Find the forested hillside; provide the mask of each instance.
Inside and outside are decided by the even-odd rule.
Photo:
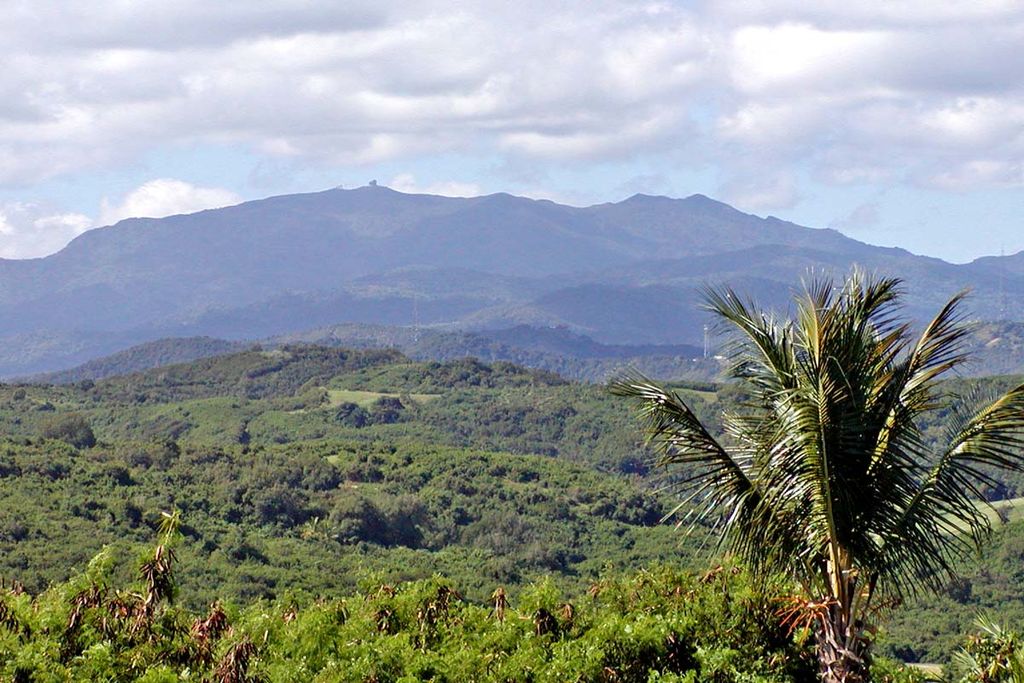
[[[635,344],[604,344],[564,327],[535,327],[522,325],[510,328],[481,331],[454,331],[444,328],[371,325],[352,323],[328,326],[247,342],[201,337],[169,338],[138,345],[66,370],[30,377],[33,382],[65,384],[88,379],[96,380],[238,351],[255,346],[270,348],[299,344],[347,348],[393,348],[413,359],[427,361],[451,361],[473,356],[485,362],[501,361],[557,373],[564,378],[602,384],[626,367],[638,369],[648,376],[672,381],[707,382],[721,379],[723,341],[709,330],[706,349],[684,344],[645,345]],[[981,377],[1024,372],[1024,325],[1017,323],[976,323],[967,343],[972,361],[961,371],[966,375]]]
[[[678,538],[658,524],[664,504],[638,482],[612,473],[642,471],[642,460],[626,415],[616,414],[595,388],[570,384],[555,376],[501,364],[490,366],[471,361],[415,364],[392,352],[297,348],[270,352],[252,351],[109,380],[61,387],[11,386],[0,388],[0,424],[7,435],[0,489],[10,511],[0,565],[35,590],[81,566],[106,542],[148,539],[161,510],[180,509],[185,520],[185,561],[184,584],[200,603],[219,597],[271,596],[286,588],[311,592],[352,587],[366,571],[377,570],[401,579],[445,572],[478,599],[499,583],[516,585],[551,571],[571,583],[596,575],[606,563],[629,567],[676,558]],[[76,539],[49,552],[58,539]]]
[[[0,503],[7,512],[0,526],[0,574],[34,593],[84,570],[94,555],[107,545],[113,581],[130,582],[135,553],[153,540],[165,511],[179,510],[182,520],[176,572],[184,605],[197,610],[218,599],[240,606],[258,599],[308,600],[351,593],[370,581],[392,583],[444,575],[468,601],[483,605],[500,585],[516,600],[525,586],[549,576],[554,585],[577,595],[595,581],[663,563],[704,572],[718,562],[707,529],[686,535],[659,521],[675,504],[651,471],[632,414],[601,386],[573,383],[551,373],[480,361],[415,362],[395,351],[289,346],[268,350],[255,349],[103,380],[61,385],[0,385]],[[902,607],[887,625],[883,648],[908,660],[943,661],[981,609],[996,610],[1013,623],[1024,623],[1020,570],[1024,557],[1024,523],[1014,522],[1002,529],[980,565],[965,567],[965,579],[941,598]],[[678,386],[703,419],[713,425],[744,398],[733,388],[704,383]],[[1024,496],[1024,479],[1010,477],[987,490],[993,501]],[[952,387],[974,395],[1010,385],[1008,379],[958,380],[978,387]],[[935,437],[944,428],[941,415],[925,432]]]

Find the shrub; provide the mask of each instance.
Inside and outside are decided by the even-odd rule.
[[[1024,640],[1019,633],[1006,629],[995,622],[985,618],[979,618],[977,624],[977,632],[968,636],[961,650],[954,655],[953,672],[955,679],[963,683],[1019,683],[1024,680]]]
[[[96,438],[90,424],[83,416],[76,414],[69,414],[55,417],[43,424],[40,434],[41,438],[63,441],[79,449],[92,447],[96,445]]]

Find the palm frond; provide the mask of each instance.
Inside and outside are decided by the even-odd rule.
[[[941,380],[966,360],[965,342],[970,330],[961,309],[965,293],[955,295],[914,339],[899,313],[900,281],[855,271],[840,288],[827,277],[806,282],[791,320],[782,319],[725,288],[704,290],[705,308],[733,330],[730,373],[751,391],[752,399],[725,419],[726,437],[721,443],[704,427],[680,395],[634,373],[612,382],[611,392],[637,400],[651,442],[685,506],[695,506],[697,520],[719,511],[726,545],[757,571],[785,570],[818,594],[836,598],[847,610],[868,609],[875,590],[898,597],[941,586],[955,571],[957,559],[973,551],[989,531],[989,516],[977,504],[993,470],[1024,470],[1024,384],[954,424],[947,449],[935,454],[920,428],[921,416],[948,403]]]
[[[888,563],[893,572],[905,572],[908,568],[925,583],[934,587],[955,573],[954,560],[969,554],[981,544],[991,531],[991,520],[983,506],[982,485],[991,483],[991,470],[1024,471],[1024,383],[976,411],[972,416],[953,422],[949,445],[929,469],[913,499],[909,502],[898,525],[900,529],[889,542]]]
[[[959,366],[967,360],[965,341],[971,332],[960,307],[967,294],[961,291],[946,304],[924,330],[903,366],[902,391],[898,401],[920,411],[934,407],[935,391],[935,380]]]
[[[742,338],[731,345],[733,362],[731,373],[734,377],[746,379],[764,392],[777,392],[792,388],[795,380],[795,358],[789,329],[775,320],[772,316],[756,310],[751,302],[744,302],[732,289],[707,287],[702,290],[705,303],[703,308],[712,313],[741,332]]]
[[[749,462],[743,462],[729,453],[708,431],[678,393],[665,388],[634,371],[614,379],[609,385],[611,394],[637,400],[640,417],[644,424],[648,442],[657,452],[659,466],[681,465],[686,468],[682,476],[673,480],[672,486],[701,503],[703,516],[720,506],[734,510],[756,494]]]

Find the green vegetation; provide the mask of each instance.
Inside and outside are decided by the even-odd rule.
[[[189,560],[181,582],[201,604],[219,598],[273,597],[286,588],[313,595],[352,589],[367,571],[377,571],[391,580],[428,577],[438,571],[457,580],[467,594],[478,599],[495,583],[518,585],[552,572],[567,586],[595,578],[606,564],[628,568],[676,558],[680,539],[667,527],[655,527],[664,510],[657,499],[624,480],[580,466],[536,456],[513,456],[402,442],[397,444],[321,441],[284,445],[202,448],[172,443],[104,445],[83,453],[57,442],[0,446],[0,499],[8,513],[0,529],[0,564],[4,575],[17,577],[34,591],[80,567],[106,543],[125,552],[124,541],[143,541],[164,509],[180,509],[187,523],[180,553]]]
[[[719,567],[701,577],[662,568],[593,582],[587,591],[566,595],[548,581],[532,585],[513,600],[498,586],[484,603],[468,602],[448,580],[436,578],[398,584],[367,580],[359,592],[300,605],[290,596],[241,608],[216,602],[201,612],[188,611],[177,602],[175,535],[176,517],[163,517],[159,546],[143,555],[136,581],[121,582],[109,553],[97,555],[83,572],[35,597],[16,588],[0,591],[0,670],[7,681],[216,681],[220,683],[313,681],[366,682],[432,681],[458,683],[465,681],[605,682],[729,682],[812,681],[814,672],[805,642],[791,638],[774,610],[779,587],[754,587],[740,572]]]
[[[269,351],[256,349],[131,375],[61,386],[0,386],[0,576],[15,589],[0,596],[32,633],[0,624],[5,674],[14,680],[18,667],[37,672],[32,680],[173,680],[188,666],[195,680],[216,680],[216,669],[247,637],[254,647],[246,680],[304,680],[303,655],[323,680],[544,680],[545,672],[569,672],[586,681],[649,680],[639,665],[627,671],[626,657],[652,669],[651,680],[790,680],[803,670],[807,649],[784,638],[764,650],[762,625],[739,610],[711,619],[721,605],[707,600],[700,617],[668,586],[695,586],[709,567],[707,528],[685,535],[658,521],[675,503],[648,473],[648,457],[632,419],[603,387],[570,383],[549,373],[468,360],[418,364],[394,352],[293,346]],[[1002,527],[984,562],[962,564],[963,580],[939,596],[907,605],[884,623],[878,651],[913,661],[947,662],[980,609],[999,609],[1008,625],[1024,624],[1020,566],[1024,566],[1024,522]],[[63,637],[74,598],[96,581],[106,587],[105,603],[86,608],[98,619],[117,596],[145,595],[145,585],[135,585],[138,548],[149,544],[170,509],[181,512],[180,538],[174,542],[175,601],[156,610],[162,636],[135,638],[114,623],[110,632],[85,629],[72,650]],[[750,398],[740,386],[676,385],[674,389],[719,437],[722,413]],[[475,624],[471,632],[447,629],[423,649],[416,612],[441,585],[458,590],[453,624]],[[204,664],[187,659],[189,627],[210,616],[213,602],[221,603],[233,630],[217,640]],[[369,632],[381,585],[393,587],[402,619],[396,633]],[[691,638],[701,668],[677,670],[667,636],[677,627]],[[1024,495],[1024,478],[1008,475],[984,488],[992,499]],[[1013,380],[957,380],[947,385],[959,393],[1008,389]],[[532,635],[539,604],[562,623],[557,639]],[[494,621],[492,595],[500,585],[510,604],[505,622]],[[743,576],[729,577],[729,597],[758,594]],[[927,439],[940,437],[945,415],[932,415],[921,424]],[[569,629],[558,611],[567,601],[579,617]],[[387,653],[388,668],[370,671],[373,651]],[[884,661],[872,670],[878,680],[897,673]],[[96,444],[73,436],[90,429]],[[484,660],[493,663],[485,673],[471,668]],[[773,599],[782,588],[772,583],[766,595]],[[595,584],[611,592],[590,595]],[[344,603],[344,624],[335,618]]]
[[[979,484],[989,479],[980,467],[1019,471],[1024,470],[1024,384],[979,408],[963,407],[949,423],[948,441],[934,452],[927,448],[918,417],[950,403],[938,379],[967,360],[962,348],[968,332],[957,309],[961,297],[954,297],[915,340],[896,314],[899,280],[873,280],[856,271],[839,289],[830,280],[813,281],[795,303],[795,318],[781,322],[728,290],[707,292],[707,308],[739,331],[731,375],[747,387],[752,398],[726,420],[727,441],[714,438],[680,396],[639,376],[614,383],[614,393],[637,399],[651,439],[661,452],[660,465],[683,469],[674,485],[697,504],[697,520],[720,514],[724,529],[723,544],[759,576],[792,576],[799,587],[786,616],[814,633],[822,681],[868,681],[874,617],[884,603],[907,598],[925,589],[938,593],[958,577],[959,563],[989,537],[992,519],[986,513]]]
[[[370,408],[375,403],[379,402],[381,398],[401,399],[401,395],[378,392],[338,389],[333,389],[327,391],[331,407],[337,407],[345,403],[353,403],[362,408]],[[407,394],[410,398],[419,403],[425,403],[438,397],[438,394]]]
[[[82,415],[76,414],[60,415],[45,421],[40,431],[40,436],[44,439],[51,439],[63,441],[77,448],[90,448],[96,445],[96,437],[89,423]]]
[[[187,363],[198,359],[240,351],[249,345],[241,342],[233,342],[207,337],[166,338],[143,343],[105,357],[94,359],[74,368],[40,375],[36,381],[57,384],[93,381],[174,364]]]
[[[0,423],[10,437],[0,443],[0,503],[11,512],[0,527],[0,572],[37,591],[66,578],[108,543],[115,555],[148,538],[161,510],[180,509],[187,524],[179,552],[187,561],[179,579],[197,608],[215,599],[273,598],[287,589],[312,596],[353,590],[361,578],[374,571],[391,581],[429,577],[439,572],[457,582],[467,597],[482,601],[497,583],[516,593],[517,587],[552,573],[557,584],[578,590],[608,566],[628,568],[687,557],[682,537],[658,523],[666,506],[639,478],[617,475],[643,460],[627,422],[601,388],[571,385],[554,376],[502,364],[490,366],[471,361],[420,364],[389,352],[354,352],[298,346],[278,352],[252,351],[85,385],[0,387]],[[48,425],[70,419],[89,424],[99,441],[94,447],[41,437]],[[359,422],[330,396],[364,396]]]
[[[977,623],[977,632],[968,636],[964,645],[955,655],[950,677],[962,683],[1018,683],[1024,680],[1024,640],[1018,633],[1005,629],[1002,625],[982,616]]]

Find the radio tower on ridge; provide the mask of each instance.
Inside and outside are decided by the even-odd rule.
[[[1009,316],[1008,317],[1005,281],[1005,272],[1001,267],[999,270],[999,312],[1000,320],[1008,320]],[[1005,246],[1003,246],[1000,253],[1001,261],[1005,260]]]
[[[418,345],[420,334],[420,327],[418,301],[418,294],[414,293],[413,296],[413,343]]]

